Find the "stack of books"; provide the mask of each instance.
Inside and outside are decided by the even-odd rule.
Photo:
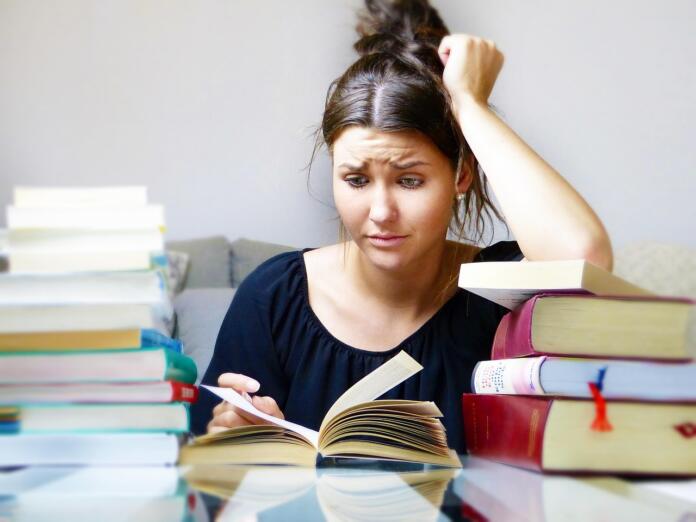
[[[492,360],[479,363],[472,374],[472,394],[463,394],[463,407],[467,447],[471,454],[538,471],[660,475],[696,475],[696,364],[691,362],[696,355],[696,308],[693,300],[653,295],[585,261],[564,261],[560,262],[488,263],[464,265],[460,272],[459,286],[511,309],[498,326],[492,349]]]
[[[164,325],[171,317],[172,306],[167,293],[162,237],[164,224],[162,207],[147,204],[145,188],[138,187],[112,188],[16,188],[13,203],[7,210],[7,242],[8,272],[0,274],[0,466],[72,464],[169,464],[177,461],[180,435],[189,429],[188,405],[197,398],[195,363],[183,354],[180,342],[170,338]]]

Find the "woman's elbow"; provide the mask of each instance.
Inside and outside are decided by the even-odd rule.
[[[613,254],[611,242],[607,234],[605,233],[597,236],[586,242],[582,249],[580,257],[591,263],[608,271],[612,271],[613,267]]]

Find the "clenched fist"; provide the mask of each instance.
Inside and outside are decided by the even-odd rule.
[[[490,95],[498,75],[504,63],[504,56],[496,47],[494,42],[465,34],[452,34],[444,37],[441,42],[438,51],[441,60],[445,66],[443,74],[443,82],[449,93],[455,106],[468,101],[473,101],[480,104],[487,104]]]

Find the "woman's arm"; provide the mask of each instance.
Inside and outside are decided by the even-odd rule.
[[[613,262],[610,240],[602,223],[588,204],[567,181],[537,154],[488,107],[487,101],[503,62],[503,57],[492,42],[465,35],[453,35],[444,38],[440,47],[440,55],[446,65],[443,80],[452,98],[454,109],[464,135],[493,189],[508,224],[526,258],[532,260],[549,260],[583,258],[610,270]]]

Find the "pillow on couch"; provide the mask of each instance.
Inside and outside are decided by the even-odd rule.
[[[200,382],[210,362],[219,330],[236,290],[232,288],[198,288],[185,290],[174,299],[174,309],[176,316],[176,335],[183,343],[183,351],[195,361],[198,369],[198,376],[196,384]]]
[[[213,236],[204,238],[178,241],[167,241],[165,248],[172,251],[183,252],[189,255],[188,271],[186,276],[184,288],[195,288],[230,287],[229,274],[230,270],[229,263],[229,243],[224,236]]]
[[[234,241],[230,244],[229,254],[230,258],[230,268],[229,279],[232,287],[238,287],[244,278],[245,278],[259,265],[268,259],[278,254],[296,249],[289,246],[241,238]]]

